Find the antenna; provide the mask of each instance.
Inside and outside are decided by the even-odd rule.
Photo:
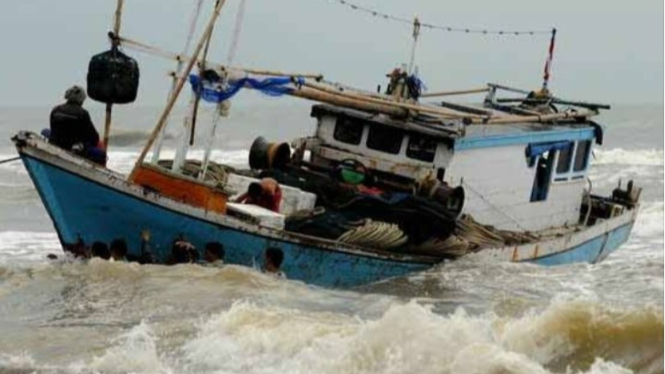
[[[413,71],[415,56],[416,48],[419,35],[420,34],[421,24],[417,16],[418,15],[414,16],[413,29],[413,41],[411,53],[407,73],[412,76]]]

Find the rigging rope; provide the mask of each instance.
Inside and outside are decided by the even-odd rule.
[[[203,0],[198,0],[195,8],[190,18],[189,29],[184,49],[183,50],[183,55],[187,55],[191,46],[198,22],[201,12]]]
[[[348,231],[339,237],[338,241],[355,245],[383,249],[385,250],[400,247],[408,241],[408,237],[404,233],[397,225],[384,222],[374,221],[367,219],[362,224],[362,225]]]
[[[240,0],[239,7],[236,16],[235,24],[232,36],[231,44],[227,56],[227,65],[232,66],[237,50],[240,37],[240,34],[242,30],[244,19],[246,3],[246,0]]]
[[[482,200],[490,207],[505,217],[506,217],[520,229],[526,232],[527,230],[515,219],[502,210],[491,203],[479,192],[476,190],[469,184],[465,181],[461,181],[461,185],[467,188],[472,192],[478,196]]]
[[[453,27],[445,25],[439,25],[425,22],[421,22],[419,27],[447,32],[488,35],[512,35],[514,36],[551,34],[552,30],[501,30],[477,28],[465,28]],[[369,15],[387,20],[413,25],[414,21],[411,19],[392,15],[353,3],[347,0],[327,0],[346,6],[353,10],[365,13]]]

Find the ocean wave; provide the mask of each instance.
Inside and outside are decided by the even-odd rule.
[[[157,350],[157,344],[158,340],[156,335],[152,328],[147,324],[143,322],[117,338],[113,339],[111,343],[112,347],[106,350],[103,356],[94,358],[90,364],[80,368],[103,373],[169,373],[173,372],[164,363]]]
[[[416,301],[400,302],[391,297],[381,296],[387,302],[377,316],[362,316],[329,308],[312,308],[316,300],[335,296],[335,292],[308,287],[297,282],[279,281],[254,271],[233,267],[212,269],[190,266],[160,267],[92,261],[89,265],[77,264],[0,272],[0,277],[22,285],[15,293],[38,289],[40,293],[55,291],[56,295],[40,297],[57,300],[68,311],[64,321],[93,326],[118,320],[121,329],[108,337],[100,336],[92,343],[95,348],[72,351],[70,361],[37,360],[29,352],[8,352],[0,357],[0,370],[28,371],[169,373],[173,372],[222,373],[451,373],[567,373],[571,374],[654,373],[663,371],[663,310],[659,307],[642,306],[621,308],[590,298],[559,294],[548,304],[513,313],[495,311],[473,314],[460,307],[451,313],[439,314],[432,307]],[[202,306],[221,302],[227,298],[236,298],[234,303],[207,312]],[[56,331],[58,325],[48,324],[54,335],[72,338],[79,329]],[[303,307],[286,306],[288,298],[303,298]],[[40,286],[33,282],[67,282],[55,288]],[[346,299],[365,299],[365,295],[345,292]]]
[[[198,336],[183,346],[186,359],[196,371],[322,373],[478,373],[499,372],[522,373],[548,373],[566,370],[577,373],[626,373],[629,368],[647,372],[662,369],[662,311],[610,311],[593,302],[577,301],[555,301],[544,311],[536,311],[517,318],[500,317],[492,313],[477,316],[469,315],[462,308],[447,316],[434,314],[431,309],[413,302],[392,306],[379,320],[367,320],[325,313],[315,314],[283,309],[259,307],[245,302],[236,303],[227,311],[212,317],[201,324]]]
[[[663,234],[665,231],[664,225],[665,219],[665,205],[662,201],[660,202],[644,203],[640,209],[632,234],[642,239],[653,240],[662,240]]]
[[[601,149],[595,149],[593,152],[595,157],[592,160],[592,164],[597,165],[617,164],[620,165],[653,165],[660,166],[664,165],[664,154],[662,149],[634,150],[627,150],[619,148],[605,150]]]
[[[4,231],[0,233],[0,264],[19,263],[27,263],[44,262],[48,254],[54,252],[60,252],[61,247],[56,233],[10,231]]]

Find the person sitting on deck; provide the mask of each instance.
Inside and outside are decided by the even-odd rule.
[[[204,259],[207,266],[216,267],[221,267],[224,263],[225,252],[222,244],[218,242],[210,242],[205,245]]]
[[[242,203],[256,205],[277,213],[279,213],[282,196],[282,192],[277,180],[270,178],[264,178],[259,182],[254,182],[249,185],[248,191],[236,199],[236,203]]]
[[[84,89],[79,86],[73,86],[66,91],[65,95],[66,103],[56,106],[52,111],[50,115],[50,123],[49,142],[61,148],[75,153],[103,166],[106,164],[106,153],[99,143],[99,135],[94,126],[88,112],[82,106],[87,97]]]
[[[123,262],[127,261],[128,247],[127,242],[123,239],[115,239],[110,243],[111,261],[114,262]]]

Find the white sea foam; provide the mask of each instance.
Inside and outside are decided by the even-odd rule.
[[[664,227],[665,219],[664,211],[665,207],[664,203],[662,202],[647,203],[642,206],[638,215],[636,223],[633,232],[634,235],[644,239],[653,240],[662,240],[665,229]]]
[[[596,165],[614,164],[621,165],[664,165],[664,154],[662,149],[634,150],[625,150],[621,148],[615,148],[606,150],[597,149],[593,151],[595,158],[592,159],[592,163]]]
[[[214,150],[211,154],[211,160],[221,164],[225,164],[235,167],[244,167],[248,165],[249,150]],[[139,155],[139,151],[125,151],[120,150],[109,152],[108,159],[108,167],[113,170],[123,173],[128,173],[131,169]],[[18,161],[8,163],[0,164],[0,170],[7,171],[23,175],[28,175],[22,162]],[[203,160],[204,150],[193,150],[188,153],[188,158]],[[175,155],[175,150],[164,150],[161,154],[161,159],[173,159]],[[18,156],[15,154],[0,154],[0,160],[12,158]],[[151,153],[145,158],[150,160]]]
[[[392,304],[380,317],[369,319],[338,313],[286,308],[240,301],[218,314],[201,317],[193,335],[182,333],[182,326],[193,324],[187,317],[176,321],[141,323],[108,340],[108,347],[99,352],[95,349],[86,357],[76,357],[74,362],[65,362],[56,367],[50,362],[38,362],[27,354],[0,355],[0,369],[29,370],[52,370],[60,372],[151,373],[191,372],[200,373],[359,373],[479,374],[490,373],[546,374],[565,372],[569,374],[630,374],[624,365],[634,363],[653,373],[662,367],[658,359],[659,346],[653,343],[662,331],[662,310],[612,310],[596,301],[564,295],[554,299],[550,305],[515,316],[499,315],[493,312],[473,316],[461,308],[448,315],[435,314],[430,307],[415,302]]]
[[[233,304],[230,310],[212,317],[200,325],[199,335],[183,346],[184,355],[193,371],[207,372],[280,373],[485,373],[496,372],[525,373],[549,373],[547,365],[574,353],[578,347],[574,335],[578,329],[585,329],[584,325],[575,325],[577,313],[592,317],[600,312],[584,303],[556,302],[543,313],[534,312],[515,319],[503,318],[491,313],[474,317],[461,309],[448,316],[434,314],[429,308],[413,302],[403,305],[394,305],[379,320],[367,321],[352,317],[321,313],[305,313],[297,311],[255,306],[244,302]],[[597,361],[588,373],[626,373],[625,369],[614,363]],[[580,322],[589,323],[584,317]]]
[[[5,231],[0,233],[0,264],[16,262],[43,262],[47,255],[54,252],[59,252],[61,247],[57,235],[53,232],[48,233],[38,232]]]
[[[139,155],[138,151],[112,151],[109,155],[108,167],[113,170],[123,173],[129,173]],[[216,150],[211,153],[211,160],[218,163],[238,167],[243,167],[247,165],[249,152],[248,150],[238,150],[226,151]],[[195,159],[203,159],[204,154],[204,150],[193,150],[188,153],[188,158]],[[160,159],[173,159],[175,156],[175,150],[164,150],[161,154]],[[145,158],[150,160],[151,153]]]
[[[168,366],[163,363],[163,360],[158,353],[157,346],[157,339],[153,330],[147,323],[141,323],[116,339],[112,343],[112,347],[107,350],[103,355],[94,359],[87,367],[95,372],[112,373],[171,373],[172,371]]]

